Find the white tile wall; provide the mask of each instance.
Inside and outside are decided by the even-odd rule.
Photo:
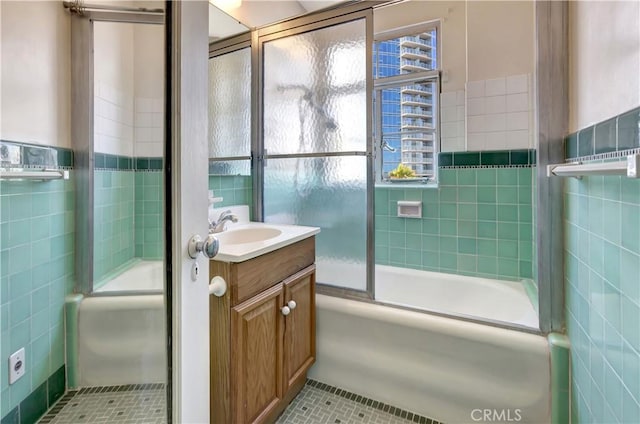
[[[441,151],[448,152],[465,150],[465,135],[466,131],[465,126],[465,93],[463,89],[458,91],[441,93],[440,102],[441,100],[441,132],[440,136],[441,140]]]
[[[155,157],[162,156],[164,136],[163,131],[163,98],[135,98],[100,81],[96,81],[94,92],[95,101],[94,108],[94,140],[96,152],[130,156]]]
[[[496,96],[485,97],[485,109],[487,114],[497,114],[506,112],[506,95],[498,95]]]
[[[469,98],[467,105],[467,115],[471,116],[484,115],[485,111],[486,101],[484,97],[478,97],[476,98]]]
[[[486,150],[525,149],[534,148],[533,137],[532,77],[530,73],[480,81],[469,81],[466,86],[467,106],[467,150],[472,151]]]
[[[100,81],[96,81],[94,88],[94,137],[95,151],[103,153],[132,156],[134,135],[133,98],[132,96],[106,84]]]
[[[485,96],[489,97],[494,96],[501,96],[506,95],[506,78],[498,78],[496,79],[490,79],[485,81]]]
[[[529,81],[531,77],[530,74],[524,74],[520,75],[515,75],[506,77],[507,92],[511,94],[516,93],[525,93],[529,92],[530,83]]]
[[[467,82],[466,88],[467,98],[469,99],[474,98],[485,97],[485,80],[481,81],[471,81]]]
[[[506,96],[506,107],[509,112],[520,112],[525,111],[525,112],[529,110],[529,99],[527,93],[520,93],[518,94],[510,94]]]
[[[135,147],[134,155],[138,157],[155,157],[162,156],[164,136],[163,131],[163,98],[135,98],[135,129],[134,133]]]

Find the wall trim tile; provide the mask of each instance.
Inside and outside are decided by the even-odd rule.
[[[8,413],[1,419],[0,423],[3,424],[19,424],[20,422],[20,418],[19,411],[20,407],[16,406],[15,408]]]
[[[602,161],[625,158],[626,156],[631,155],[640,154],[640,146],[638,148],[601,153],[587,156],[575,158],[567,158],[566,161],[568,163],[583,162],[598,161]]]
[[[50,145],[30,143],[21,142],[10,140],[0,139],[0,144],[6,144],[18,146],[22,148],[36,147],[37,148],[50,148],[56,152],[57,160],[57,166],[47,165],[47,168],[56,169],[72,169],[74,164],[74,159],[73,150],[66,148],[58,147]],[[13,167],[36,168],[41,169],[42,165],[25,165],[23,159],[19,165],[11,165],[3,164],[2,167]]]
[[[26,423],[30,424],[38,422],[38,419],[44,415],[64,394],[66,389],[65,378],[65,366],[63,365],[51,374],[44,383],[43,383],[34,390],[12,410],[1,419],[1,424],[11,424]]]
[[[640,106],[590,126],[565,136],[565,158],[567,162],[578,160],[595,160],[613,158],[635,153],[640,147]]]
[[[101,170],[134,171],[163,171],[163,157],[133,157],[118,155],[114,155],[96,152],[94,156],[94,169]]]
[[[536,165],[536,153],[535,149],[518,149],[514,150],[501,150],[472,152],[468,151],[460,152],[441,152],[438,157],[439,168],[486,168],[509,167],[530,167]]]

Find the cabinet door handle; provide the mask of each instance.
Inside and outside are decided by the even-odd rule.
[[[287,316],[291,311],[291,309],[287,306],[285,306],[281,308],[281,311],[284,316]]]
[[[289,310],[293,310],[297,307],[297,303],[293,300],[290,300],[287,305],[291,309]]]

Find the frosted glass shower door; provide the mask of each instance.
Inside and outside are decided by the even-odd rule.
[[[264,222],[306,225],[321,227],[321,233],[316,237],[317,279],[320,283],[362,291],[367,290],[367,236],[368,232],[367,191],[371,167],[367,139],[367,120],[368,112],[366,22],[364,18],[314,30],[263,42],[264,77],[263,88],[263,138],[265,153],[264,182]]]

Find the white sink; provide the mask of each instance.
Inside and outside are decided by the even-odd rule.
[[[227,230],[214,234],[219,241],[219,253],[212,259],[225,262],[242,262],[270,252],[312,236],[320,232],[320,228],[303,226],[272,224],[255,222],[240,223],[230,226]]]
[[[282,234],[282,230],[272,227],[265,226],[265,227],[233,229],[216,234],[217,237],[221,244],[226,244],[231,245],[266,241]]]

